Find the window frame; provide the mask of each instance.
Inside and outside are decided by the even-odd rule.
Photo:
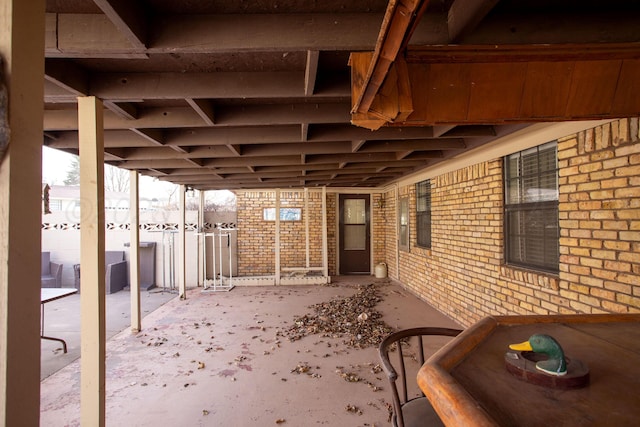
[[[405,251],[409,251],[410,243],[410,220],[409,197],[405,196],[398,199],[398,218],[397,222],[398,232],[398,249]],[[406,209],[406,224],[402,224],[403,216],[403,208]]]
[[[423,248],[430,249],[432,246],[432,207],[431,198],[432,194],[431,187],[431,182],[429,178],[428,180],[421,181],[415,184],[416,200],[416,246]],[[424,201],[424,209],[421,209],[421,201]]]
[[[560,235],[559,220],[559,174],[557,146],[557,141],[552,141],[511,154],[503,158],[504,213],[504,259],[506,265],[555,274],[559,274],[559,239]],[[549,195],[539,191],[537,199],[528,201],[524,200],[526,196],[525,182],[533,177],[537,178],[538,191],[543,177],[548,178],[549,169],[541,170],[541,155],[545,150],[545,146],[551,146],[553,143],[555,150],[555,199],[549,198]],[[542,226],[543,232],[541,241],[535,227],[529,227],[525,220],[528,215],[535,212],[539,213],[544,210],[555,211],[555,218],[550,217],[554,214],[543,215]],[[523,165],[522,156],[536,148],[536,174],[522,174]],[[528,248],[537,243],[541,249],[529,256],[525,254],[517,258],[512,255],[512,249],[518,245],[526,252]],[[522,216],[516,221],[523,221],[523,233],[513,233],[512,222],[515,215]],[[511,176],[510,160],[519,155],[517,171],[515,176]],[[510,192],[513,188],[512,181],[517,183],[516,201],[511,203]],[[555,229],[555,234],[553,238],[546,235],[546,229]],[[551,243],[555,246],[555,255],[546,249]],[[542,261],[535,261],[534,257]]]

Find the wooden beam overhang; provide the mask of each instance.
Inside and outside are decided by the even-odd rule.
[[[638,11],[632,7],[628,10],[607,10],[607,16],[617,16],[617,20],[599,18],[599,10],[590,5],[580,10],[572,21],[593,23],[598,33],[585,36],[583,31],[558,31],[569,16],[563,8],[553,9],[544,20],[549,28],[535,33],[522,19],[532,4],[503,6],[499,0],[454,0],[447,12],[446,43],[410,43],[413,29],[417,28],[422,12],[429,2],[390,1],[379,34],[375,52],[353,52],[349,61],[352,77],[352,124],[375,130],[383,126],[495,123],[578,120],[632,116],[640,113],[640,98],[634,96],[640,83],[640,35],[632,17]],[[443,31],[431,21],[435,33]],[[510,36],[505,27],[509,27],[515,35]]]
[[[470,124],[525,123],[547,121],[564,121],[624,117],[638,115],[640,111],[640,97],[635,96],[640,86],[640,43],[616,43],[612,44],[583,44],[502,46],[423,46],[409,47],[403,57],[397,59],[395,64],[406,64],[412,112],[405,117],[381,114],[381,111],[398,112],[398,103],[402,96],[389,97],[387,87],[397,88],[399,80],[394,77],[391,67],[386,80],[366,113],[352,113],[352,124],[376,130],[385,124],[396,126],[424,126],[442,124]],[[352,60],[352,76],[361,75],[368,67],[366,60]],[[357,76],[353,80],[352,93],[360,91]],[[367,54],[354,54],[362,58]]]
[[[353,102],[352,113],[367,113],[387,76],[400,51],[408,42],[418,15],[417,11],[422,4],[426,5],[429,1],[423,2],[419,0],[391,0],[388,5],[377,40],[375,49],[366,70],[362,77],[361,88],[356,95]]]

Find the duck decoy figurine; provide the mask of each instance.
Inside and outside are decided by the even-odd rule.
[[[530,337],[528,341],[516,344],[512,344],[508,347],[513,350],[522,351],[532,351],[536,353],[540,353],[548,356],[548,359],[539,361],[535,365],[537,369],[551,375],[558,376],[563,376],[567,374],[567,364],[563,350],[559,343],[551,336],[542,334],[535,334]]]

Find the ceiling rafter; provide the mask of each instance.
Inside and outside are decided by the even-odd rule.
[[[206,125],[211,126],[215,125],[214,118],[214,109],[212,103],[208,100],[204,99],[200,99],[186,98],[186,101],[202,119]]]
[[[465,35],[470,34],[500,0],[484,0],[480,1],[474,0],[455,0],[452,4],[448,12],[447,22],[449,38],[449,43],[454,44],[458,43],[463,39]]]
[[[108,18],[130,43],[135,50],[144,51],[146,48],[146,39],[148,31],[146,23],[147,19],[143,11],[138,2],[126,0],[93,0],[95,4],[99,7]]]
[[[274,0],[255,2],[216,2],[173,0],[128,1],[124,0],[48,0],[45,20],[44,145],[76,153],[78,149],[77,96],[93,95],[103,100],[105,157],[108,163],[195,188],[289,188],[303,185],[353,188],[382,186],[452,158],[541,121],[637,115],[640,107],[636,89],[640,86],[640,4],[626,0],[581,1],[579,7],[549,0],[368,0],[363,2]],[[374,94],[363,118],[350,114],[357,100]],[[372,84],[370,93],[351,83],[352,76]],[[350,56],[359,68],[357,75],[349,63]],[[362,119],[368,128],[357,127]]]

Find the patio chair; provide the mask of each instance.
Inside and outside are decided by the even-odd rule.
[[[425,361],[425,347],[434,352],[442,345],[441,340],[424,340],[423,337],[434,336],[441,336],[454,337],[462,331],[457,329],[429,327],[419,327],[397,331],[384,338],[379,347],[379,356],[381,360],[383,369],[389,379],[393,401],[392,426],[397,427],[422,426],[442,426],[443,424],[439,417],[417,385],[416,377],[418,371]],[[390,357],[393,346],[396,350],[395,367]],[[415,362],[405,363],[405,357],[413,357]],[[414,396],[410,397],[408,390],[408,377],[411,381],[409,385]],[[413,355],[412,351],[417,351],[418,359]],[[400,384],[400,394],[398,388],[398,380]],[[414,340],[418,345],[410,343]]]
[[[44,288],[60,288],[61,284],[63,264],[55,263],[50,261],[50,252],[44,250],[41,254],[41,287]]]
[[[128,285],[128,264],[125,258],[125,251],[105,251],[105,290],[106,294],[111,294],[119,291]],[[74,264],[75,282],[75,286],[80,293],[81,290],[81,273],[80,264]]]

